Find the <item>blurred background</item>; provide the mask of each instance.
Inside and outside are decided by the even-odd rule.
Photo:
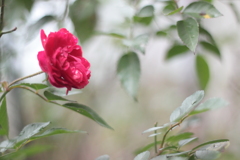
[[[176,23],[178,19],[182,19],[181,15],[165,16],[162,12],[165,3],[159,0],[141,0],[137,1],[129,0],[41,0],[7,0],[5,6],[4,30],[9,30],[17,26],[17,31],[2,36],[0,40],[0,81],[9,81],[40,71],[37,59],[37,53],[43,50],[39,36],[40,29],[44,29],[47,35],[62,28],[66,28],[77,36],[84,52],[84,57],[90,61],[92,74],[89,85],[83,89],[81,93],[67,96],[68,99],[76,100],[80,103],[88,106],[95,110],[114,130],[103,128],[91,120],[72,111],[46,103],[31,93],[21,90],[16,90],[8,95],[8,109],[10,125],[10,138],[18,135],[22,128],[29,123],[51,121],[51,127],[63,127],[74,130],[85,130],[89,134],[70,134],[53,136],[30,143],[26,147],[37,146],[48,149],[44,152],[27,157],[19,157],[19,159],[36,160],[46,159],[53,160],[92,160],[103,154],[109,154],[111,160],[127,160],[133,159],[136,150],[152,142],[154,138],[149,138],[141,132],[153,126],[157,121],[159,125],[169,122],[169,117],[172,111],[181,104],[185,98],[200,89],[195,67],[195,55],[191,52],[177,56],[169,60],[165,59],[166,53],[171,45],[178,37],[166,37],[156,36],[156,32]],[[222,0],[216,0],[212,3],[224,16],[212,19],[205,19],[200,22],[212,35],[217,43],[222,55],[221,60],[203,50],[200,54],[205,55],[210,69],[210,80],[205,90],[205,99],[212,97],[221,97],[230,103],[227,107],[218,110],[200,114],[187,130],[193,132],[199,139],[193,146],[206,141],[225,138],[230,140],[230,146],[220,159],[238,160],[240,156],[239,148],[240,144],[239,134],[240,118],[239,114],[240,94],[240,71],[239,67],[240,59],[240,43],[239,18],[236,12],[240,7],[240,1]],[[138,102],[134,101],[121,86],[116,73],[118,59],[128,50],[122,46],[118,38],[104,35],[98,32],[112,32],[127,35],[131,34],[135,36],[146,33],[150,35],[145,50],[145,54],[139,54],[141,65],[141,74],[138,93]],[[154,20],[147,26],[131,23],[131,19],[139,8],[152,3],[155,9],[154,14]],[[31,83],[41,83],[45,78],[44,74],[23,81]],[[192,0],[178,0],[178,6],[187,6]]]

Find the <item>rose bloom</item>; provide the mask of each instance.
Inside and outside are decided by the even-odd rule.
[[[39,52],[37,56],[38,58],[39,64],[43,72],[47,73],[49,82],[54,86],[59,88],[66,87],[67,89],[66,94],[73,88],[80,89],[85,87],[89,82],[91,71],[89,70],[90,64],[86,59],[82,57],[82,49],[80,45],[77,45],[78,39],[66,29],[62,28],[57,32],[51,32],[47,37],[43,29],[41,32],[41,39],[44,50]]]

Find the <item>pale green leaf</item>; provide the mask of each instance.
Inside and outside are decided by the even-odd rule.
[[[29,87],[35,90],[39,90],[44,89],[48,87],[49,86],[45,84],[35,83],[21,83],[16,86],[24,86]]]
[[[55,95],[52,93],[48,91],[44,91],[44,95],[47,99],[51,101],[54,100],[68,101],[71,101],[69,100],[57,95]]]
[[[181,140],[189,138],[194,134],[190,132],[183,132],[185,133],[181,133],[177,135],[174,135],[170,137],[166,140],[166,142],[174,144],[175,143],[177,143]]]
[[[204,160],[214,160],[220,157],[220,152],[212,150],[199,150],[194,153],[196,154],[194,154],[197,159]]]
[[[228,139],[217,139],[219,140],[215,140],[204,143],[197,146],[192,149],[192,151],[198,150],[197,149],[206,146],[204,147],[208,146],[206,147],[211,147],[212,149],[211,145],[213,145],[213,149],[216,145],[218,149],[220,145],[222,149],[222,147],[225,148],[229,146],[229,144],[230,144]],[[217,150],[220,151],[220,149]]]
[[[148,151],[144,151],[146,152],[143,152],[137,155],[134,159],[135,160],[148,160],[149,156],[150,156],[150,152]]]
[[[103,155],[99,157],[94,160],[109,160],[110,159],[109,155]]]
[[[117,70],[117,74],[119,78],[124,89],[136,100],[137,100],[137,95],[138,87],[140,76],[140,62],[138,57],[136,53],[132,52],[130,52],[122,56],[118,62]]]
[[[192,16],[196,18],[207,18],[205,19],[211,18],[215,18],[223,15],[210,3],[203,1],[196,1],[198,2],[194,2],[188,5],[183,12],[185,14]]]
[[[182,20],[177,22],[177,26],[178,34],[180,38],[183,42],[191,51],[195,52],[196,47],[198,42],[199,32],[199,28],[198,24],[196,20],[192,18],[188,18],[184,20]]]
[[[193,137],[193,138],[184,139],[179,141],[178,144],[178,146],[179,148],[189,143],[198,139],[197,137]]]

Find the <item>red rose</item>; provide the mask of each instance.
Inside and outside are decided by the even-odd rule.
[[[43,30],[41,30],[41,39],[44,50],[39,52],[37,57],[38,57],[39,64],[43,72],[47,73],[49,81],[52,85],[59,88],[66,87],[67,89],[66,95],[72,88],[80,89],[86,86],[89,82],[90,75],[91,73],[89,69],[90,68],[90,64],[86,59],[82,57],[82,49],[80,45],[77,45],[78,39],[72,34],[68,31],[64,27],[57,32],[51,32],[47,37]]]

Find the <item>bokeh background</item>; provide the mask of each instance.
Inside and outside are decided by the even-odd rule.
[[[7,0],[5,6],[4,30],[8,30],[17,27],[17,31],[0,37],[0,81],[10,81],[40,71],[37,59],[37,53],[42,50],[39,33],[40,29],[44,29],[46,33],[56,31],[63,27],[66,28],[79,37],[84,53],[84,57],[90,61],[92,74],[89,85],[80,93],[67,96],[69,98],[91,107],[113,127],[114,131],[102,127],[91,120],[67,109],[45,103],[35,95],[23,90],[16,90],[8,95],[8,107],[10,126],[10,137],[16,136],[24,126],[30,123],[52,121],[51,127],[64,127],[70,129],[86,130],[89,134],[70,134],[53,136],[30,143],[27,147],[38,146],[42,148],[48,148],[44,152],[28,157],[19,157],[19,159],[36,160],[46,159],[53,160],[92,160],[103,154],[108,154],[112,160],[129,160],[134,158],[137,149],[150,143],[154,140],[141,132],[155,125],[155,121],[161,124],[169,122],[169,117],[172,111],[181,104],[185,98],[200,89],[195,68],[195,55],[190,53],[178,56],[168,61],[165,60],[166,52],[174,39],[156,36],[155,32],[179,20],[182,16],[165,16],[161,13],[164,3],[160,1],[148,0],[135,1],[131,0],[33,0]],[[229,102],[228,106],[218,110],[200,114],[186,131],[191,131],[200,139],[192,145],[211,140],[225,138],[230,139],[231,145],[220,159],[238,160],[240,156],[239,148],[240,144],[240,118],[240,97],[240,71],[239,67],[240,57],[240,35],[238,18],[229,4],[231,3],[238,10],[240,6],[240,1],[222,0],[215,0],[214,5],[224,16],[213,19],[206,19],[201,22],[204,27],[208,29],[215,39],[222,53],[222,60],[207,53],[200,53],[206,55],[211,74],[211,79],[205,91],[206,99],[212,97],[221,97]],[[127,35],[130,31],[129,19],[135,14],[136,10],[148,4],[154,4],[155,10],[155,20],[147,27],[135,24],[132,30],[134,35],[146,33],[151,35],[146,46],[146,55],[140,55],[141,67],[141,75],[138,94],[138,102],[134,101],[121,86],[116,73],[117,61],[127,50],[119,44],[119,39],[99,34],[96,31],[117,32]],[[43,74],[24,81],[32,83],[41,82],[46,78]],[[178,0],[179,6],[185,6],[193,1],[190,0]]]

